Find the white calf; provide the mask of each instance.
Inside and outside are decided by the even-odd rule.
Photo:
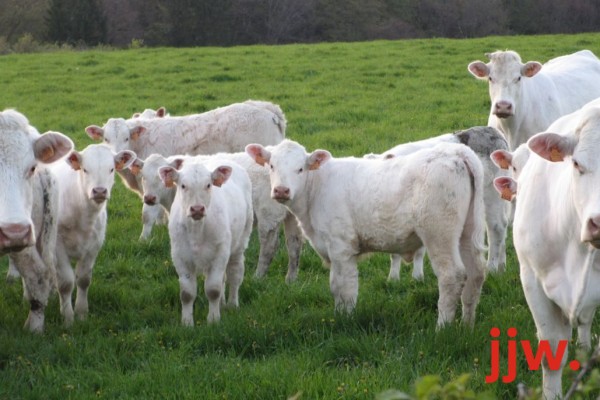
[[[159,173],[166,187],[176,186],[176,194],[170,211],[169,228],[172,260],[179,277],[183,325],[190,326],[194,325],[193,306],[197,293],[197,275],[201,273],[205,276],[204,288],[209,304],[208,322],[218,322],[220,318],[220,305],[224,298],[224,282],[226,278],[228,289],[228,303],[235,307],[239,307],[238,292],[244,276],[244,252],[248,244],[253,222],[252,199],[252,186],[248,175],[244,169],[231,161],[215,159],[207,162],[185,162],[179,171],[169,166],[160,167]]]
[[[529,158],[519,177],[517,202],[513,226],[514,244],[520,264],[520,275],[526,299],[536,324],[539,340],[549,340],[554,355],[560,341],[570,341],[573,327],[578,327],[578,339],[583,346],[589,348],[591,344],[591,325],[596,308],[600,305],[600,258],[597,254],[600,246],[600,130],[600,106],[583,108],[571,118],[572,126],[559,134],[553,133],[553,123],[546,132],[538,134],[529,139],[528,145],[533,154]],[[566,351],[559,370],[551,370],[547,363],[542,363],[544,397],[551,399],[562,396],[561,380],[563,367],[567,359]]]
[[[128,166],[135,158],[135,152],[123,151],[115,155],[110,148],[104,145],[90,145],[81,152],[73,151],[67,158],[67,162],[53,165],[52,170],[59,177],[60,199],[60,207],[58,217],[58,236],[56,249],[57,261],[57,280],[60,297],[61,311],[67,326],[72,324],[74,315],[72,303],[72,294],[76,277],[77,289],[75,304],[75,313],[79,319],[84,319],[88,312],[88,289],[91,283],[93,266],[104,241],[107,221],[107,213],[106,208],[114,181],[115,170],[120,170]],[[76,262],[75,275],[71,266],[71,259]]]
[[[317,150],[309,155],[299,143],[286,140],[269,151],[259,144],[246,146],[246,151],[258,164],[269,164],[272,197],[284,204],[296,216],[305,235],[326,264],[330,266],[330,287],[334,297],[336,310],[351,312],[356,304],[358,292],[358,277],[357,260],[359,255],[376,251],[408,255],[425,245],[429,252],[432,265],[439,282],[438,328],[454,319],[456,304],[461,297],[463,308],[462,318],[465,323],[472,325],[485,274],[482,258],[484,237],[483,168],[477,156],[465,145],[447,144],[385,161],[349,158],[335,159],[326,150]]]
[[[166,158],[156,154],[150,156],[144,161],[136,159],[130,168],[134,174],[141,176],[145,206],[151,208],[162,207],[169,211],[175,195],[175,190],[164,186],[158,173],[159,168],[166,166],[171,166],[176,169],[180,168],[184,160],[209,160],[213,158],[229,160],[236,162],[246,170],[252,183],[252,198],[253,208],[256,220],[260,249],[259,257],[255,276],[259,278],[265,275],[278,248],[279,228],[283,222],[288,254],[288,268],[285,282],[290,283],[297,279],[299,261],[303,238],[295,217],[282,205],[272,199],[270,195],[270,185],[268,169],[257,164],[243,152],[239,153],[221,153],[211,156],[199,156],[195,157],[173,156]],[[142,236],[148,236],[151,232],[153,220],[144,220]]]
[[[13,110],[0,111],[0,255],[8,254],[12,265],[16,268],[23,281],[25,297],[30,305],[29,315],[25,323],[26,328],[34,332],[42,332],[44,327],[44,312],[50,292],[54,282],[55,268],[55,260],[54,256],[57,232],[58,190],[55,176],[41,165],[58,161],[72,150],[73,142],[61,133],[51,132],[41,135],[29,123],[23,115]]]

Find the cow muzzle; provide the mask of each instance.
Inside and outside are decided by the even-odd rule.
[[[106,188],[102,187],[96,187],[92,189],[91,195],[91,199],[98,204],[100,204],[104,202],[108,199],[108,191]]]
[[[206,214],[206,209],[204,205],[194,205],[196,206],[191,206],[189,210],[189,215],[193,220],[197,221],[202,219]]]
[[[279,202],[284,202],[290,199],[290,190],[288,187],[282,186],[277,186],[273,188],[271,197],[275,200]]]
[[[154,195],[149,195],[147,194],[146,196],[145,194],[143,199],[145,204],[152,206],[156,204],[157,200],[156,196]]]
[[[600,215],[595,215],[597,216],[590,217],[585,224],[582,234],[581,240],[588,243],[597,249],[600,249]]]
[[[495,103],[493,114],[497,117],[502,119],[512,117],[510,116],[514,115],[513,106],[511,102],[507,101],[500,101]]]
[[[30,224],[8,224],[0,226],[0,249],[6,252],[19,251],[31,245],[35,244],[32,227]]]

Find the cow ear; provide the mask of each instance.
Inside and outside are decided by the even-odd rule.
[[[66,162],[70,165],[73,170],[77,171],[81,169],[82,159],[82,158],[81,154],[74,150],[69,155],[66,159]]]
[[[307,160],[307,166],[309,170],[314,170],[318,169],[329,160],[332,158],[331,154],[325,150],[316,150],[311,154],[310,154]]]
[[[232,168],[228,166],[220,166],[213,171],[211,175],[213,185],[220,187],[230,178],[232,172]]]
[[[85,130],[88,136],[94,140],[98,141],[103,139],[104,135],[104,129],[100,127],[95,125],[91,125],[85,128]]]
[[[267,150],[260,144],[250,144],[246,146],[245,150],[248,155],[254,159],[257,164],[263,166],[269,162],[271,155],[271,153]]]
[[[469,72],[477,78],[480,79],[486,79],[489,75],[489,67],[484,63],[480,61],[474,61],[469,64],[468,67]]]
[[[136,158],[136,154],[132,151],[128,150],[123,150],[115,155],[114,159],[115,163],[115,168],[119,171],[124,169],[128,167],[133,163]]]
[[[58,132],[51,132],[49,131],[37,138],[33,144],[33,148],[36,159],[44,163],[52,163],[62,158],[75,148],[73,142],[66,136]]]
[[[534,61],[530,61],[532,62],[528,62],[521,67],[521,74],[526,77],[532,77],[538,73],[542,68],[542,64],[538,62]]]
[[[564,136],[553,133],[539,133],[530,138],[527,143],[530,149],[541,157],[549,161],[554,162],[563,161],[565,157],[572,155],[576,144],[576,140],[567,136]]]
[[[133,119],[135,118],[139,118],[141,115],[141,113],[137,112],[135,112],[132,116],[131,118]]]
[[[516,197],[518,184],[513,178],[504,176],[502,177],[498,177],[493,180],[494,187],[500,194],[502,199],[509,201],[513,201],[512,200],[515,195]]]
[[[182,167],[184,163],[185,158],[175,158],[169,165],[176,169],[176,170],[180,170]]]
[[[156,111],[156,115],[158,118],[162,118],[166,116],[166,108],[164,107],[159,107]]]
[[[159,168],[158,172],[161,179],[167,188],[174,188],[179,178],[179,174],[176,169],[170,166],[164,166]]]
[[[144,161],[138,158],[135,158],[129,166],[129,168],[131,172],[134,176],[138,176],[143,168],[144,164]]]
[[[138,125],[138,126],[135,127],[130,129],[130,138],[133,140],[135,140],[139,139],[140,135],[141,135],[146,132],[146,128]]]
[[[496,150],[489,155],[491,159],[494,163],[497,166],[501,169],[507,170],[511,167],[512,158],[513,158],[511,153],[505,150],[499,149],[501,150]]]

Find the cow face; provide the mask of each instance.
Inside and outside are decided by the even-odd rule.
[[[41,202],[45,200],[34,198],[32,189],[36,174],[36,169],[39,163],[51,163],[60,159],[73,148],[73,143],[68,137],[56,132],[51,132],[41,135],[31,126],[23,115],[13,110],[6,110],[0,113],[0,254],[19,250],[25,247],[35,244],[35,234],[31,215],[34,202]]]
[[[114,154],[108,146],[102,145],[90,145],[80,153],[74,150],[67,158],[67,161],[73,169],[79,173],[79,179],[81,186],[84,190],[85,195],[93,204],[102,205],[110,198],[111,191],[114,184],[114,176],[115,170],[121,170],[130,166],[135,158],[135,153],[127,150]]]
[[[521,95],[523,80],[533,77],[541,70],[542,66],[539,62],[530,62],[523,64],[518,54],[512,51],[498,51],[488,55],[491,61],[487,64],[480,61],[476,61],[469,64],[468,68],[469,72],[479,79],[488,80],[491,103],[491,113],[497,117],[502,119],[511,117],[518,111],[517,108]]]
[[[566,162],[571,172],[571,187],[565,187],[565,195],[572,199],[581,227],[581,233],[580,238],[582,242],[590,244],[596,248],[600,248],[600,159],[598,155],[600,148],[600,107],[589,107],[582,115],[574,134],[562,135],[551,133],[541,133],[534,136],[528,141],[528,145],[531,150],[547,160],[553,162]]]
[[[512,176],[516,181],[529,158],[530,150],[526,143],[519,146],[515,151],[511,152],[502,149],[493,151],[490,156],[495,165],[502,169],[509,170]]]
[[[282,203],[292,202],[299,192],[303,192],[307,177],[310,172],[318,169],[329,160],[331,159],[331,154],[324,150],[317,150],[310,154],[307,154],[304,147],[293,141],[286,140],[275,146],[269,151],[262,146],[257,144],[251,144],[246,147],[246,153],[252,157],[259,165],[267,165],[270,170],[271,193],[271,197],[275,200]]]
[[[183,163],[184,158],[167,159],[159,154],[152,154],[147,159],[142,162],[136,160],[132,166],[131,169],[134,174],[141,177],[143,192],[143,199],[145,204],[152,206],[164,202],[168,199],[172,199],[174,195],[174,190],[165,186],[158,172],[161,167],[168,166],[175,168],[176,170],[180,169]]]
[[[86,127],[86,132],[93,140],[101,140],[116,153],[125,150],[131,150],[136,147],[132,143],[138,140],[140,136],[146,132],[146,128],[138,124],[131,129],[123,118],[112,118],[107,121],[103,128],[93,125]]]
[[[176,194],[174,202],[178,204],[185,215],[195,221],[201,221],[210,211],[210,207],[213,188],[222,186],[231,177],[232,167],[224,165],[218,167],[211,172],[203,164],[191,162],[189,163],[184,163],[180,170],[178,170],[171,166],[164,166],[159,169],[159,174],[163,182],[166,187],[176,187]]]

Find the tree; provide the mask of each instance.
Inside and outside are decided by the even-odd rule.
[[[51,0],[46,20],[47,32],[47,38],[51,41],[61,43],[76,44],[83,43],[87,45],[94,45],[106,43],[107,33],[106,18],[102,12],[97,0]]]

